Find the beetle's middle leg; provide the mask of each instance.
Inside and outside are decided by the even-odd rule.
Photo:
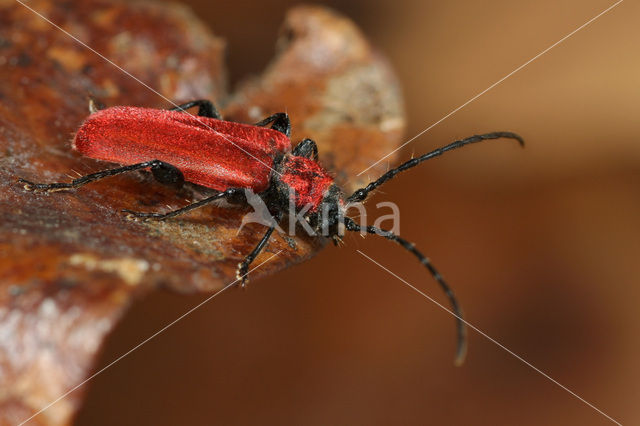
[[[235,201],[244,196],[243,188],[231,188],[221,192],[217,193],[211,196],[190,204],[184,207],[164,213],[146,212],[139,212],[126,209],[122,211],[127,214],[130,218],[138,218],[148,220],[163,220],[177,216],[191,211],[221,199],[226,199]]]
[[[200,99],[185,103],[179,105],[175,107],[169,109],[169,111],[183,111],[192,107],[197,106],[199,107],[197,115],[200,116],[217,119],[221,119],[221,116],[212,102],[204,99]]]
[[[284,134],[288,137],[292,136],[291,135],[291,125],[290,120],[288,114],[282,112],[274,114],[255,124],[257,126],[262,127],[272,123],[271,128]]]

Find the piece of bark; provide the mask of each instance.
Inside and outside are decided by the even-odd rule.
[[[44,194],[25,192],[17,177],[38,181],[62,181],[113,166],[85,158],[70,150],[70,137],[88,114],[87,98],[90,93],[109,106],[120,104],[167,108],[169,103],[15,1],[1,0],[0,13],[0,425],[21,423],[91,375],[102,342],[133,300],[160,286],[183,292],[212,292],[235,280],[236,264],[255,246],[264,229],[251,223],[238,234],[237,230],[248,208],[211,206],[163,223],[142,223],[126,220],[121,209],[159,211],[182,206],[203,192],[194,186],[178,191],[158,185],[145,173],[110,178],[71,192]],[[289,12],[279,44],[280,52],[264,74],[243,87],[223,110],[227,118],[251,122],[285,109],[294,123],[294,141],[307,136],[317,139],[324,163],[335,167],[337,175],[350,189],[363,181],[351,177],[397,145],[404,125],[398,86],[387,64],[375,53],[351,22],[321,7],[300,7]],[[206,98],[222,104],[226,99],[223,59],[224,43],[201,25],[190,12],[179,5],[91,0],[62,2],[31,1],[30,6],[174,102]],[[322,238],[274,236],[254,266],[281,250],[280,254],[252,274],[253,279],[310,257],[326,243]],[[82,387],[34,417],[28,424],[39,425],[69,424],[83,397]]]
[[[317,142],[321,162],[336,173],[336,181],[349,193],[369,182],[369,176],[377,176],[387,170],[387,164],[396,157],[390,157],[361,175],[357,175],[389,152],[397,145],[404,132],[405,121],[399,85],[387,61],[371,47],[356,26],[348,19],[324,8],[309,6],[300,6],[289,11],[279,37],[277,56],[262,75],[247,82],[236,91],[225,111],[228,116],[239,121],[256,121],[271,111],[287,111],[292,119],[292,139],[312,138]]]

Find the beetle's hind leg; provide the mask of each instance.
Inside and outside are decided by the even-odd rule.
[[[191,211],[211,203],[217,200],[224,199],[236,200],[238,197],[243,195],[243,188],[231,188],[190,204],[184,207],[164,213],[146,212],[138,212],[126,209],[121,211],[127,214],[128,217],[133,219],[156,220],[165,220]]]
[[[289,115],[283,112],[274,114],[255,124],[257,126],[263,127],[272,124],[271,128],[284,134],[288,137],[292,136],[291,135],[291,125]]]
[[[173,186],[179,188],[183,186],[185,181],[184,177],[181,171],[176,167],[168,163],[162,162],[158,162],[151,166],[151,171],[155,179],[159,182],[163,184]]]
[[[175,107],[169,109],[169,111],[183,111],[190,108],[197,106],[199,107],[197,115],[200,116],[217,119],[221,119],[221,116],[212,102],[208,100],[201,99],[185,103],[179,105]]]
[[[18,182],[23,183],[26,190],[40,192],[53,192],[63,190],[78,188],[92,182],[100,180],[104,178],[134,171],[143,169],[150,168],[155,178],[164,183],[176,183],[183,174],[173,166],[158,160],[143,162],[117,168],[105,170],[83,176],[67,183],[63,182],[51,183],[36,183],[20,178]],[[180,173],[178,176],[175,172]]]

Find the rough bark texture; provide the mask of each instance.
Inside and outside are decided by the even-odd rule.
[[[160,286],[183,292],[212,292],[233,281],[237,264],[259,239],[263,228],[250,225],[236,233],[247,207],[208,207],[164,223],[129,222],[120,212],[124,208],[154,212],[177,207],[202,195],[203,189],[191,186],[178,192],[155,183],[146,172],[108,179],[71,192],[40,194],[27,193],[15,180],[20,177],[36,181],[60,181],[113,166],[85,158],[69,150],[71,136],[87,114],[87,96],[91,93],[107,105],[168,106],[168,102],[69,37],[20,4],[7,0],[0,2],[0,424],[15,424],[27,419],[90,375],[103,340],[135,299]],[[229,97],[225,92],[224,42],[212,35],[188,10],[176,5],[91,0],[66,2],[32,1],[28,5],[174,102],[206,97],[228,107],[221,109],[228,119],[251,122],[283,109],[294,119],[294,141],[306,136],[317,139],[323,163],[335,169],[338,179],[350,189],[363,182],[352,176],[397,145],[404,125],[399,91],[393,74],[350,21],[322,8],[300,7],[289,12],[278,45],[280,51],[267,70]],[[252,279],[308,258],[325,244],[321,239],[274,236],[257,264],[281,249],[282,253],[255,272]],[[68,424],[82,401],[82,387],[32,419],[29,424]]]
[[[322,163],[336,172],[336,178],[346,191],[353,190],[369,182],[367,174],[356,175],[388,153],[400,140],[405,124],[399,88],[392,70],[384,59],[372,49],[358,29],[347,19],[323,9],[299,6],[288,13],[277,44],[278,55],[261,76],[247,82],[236,92],[226,110],[227,115],[239,121],[255,121],[270,111],[287,111],[293,119],[293,139],[312,138],[317,142]],[[372,177],[385,172],[388,162],[382,162],[368,172]]]

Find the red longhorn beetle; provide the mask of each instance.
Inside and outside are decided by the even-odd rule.
[[[180,185],[186,181],[220,191],[214,195],[167,213],[147,213],[125,210],[130,216],[147,219],[162,220],[182,214],[220,199],[225,199],[237,202],[245,199],[244,190],[249,189],[260,196],[275,219],[274,225],[270,226],[259,243],[238,266],[238,277],[244,285],[250,265],[266,245],[275,228],[275,224],[282,219],[292,200],[297,210],[310,206],[304,216],[314,230],[328,230],[328,236],[338,243],[343,229],[379,235],[397,243],[418,258],[446,293],[457,317],[457,343],[456,362],[462,362],[466,349],[465,329],[459,305],[453,292],[429,260],[409,242],[389,231],[370,226],[361,226],[352,219],[344,216],[347,204],[365,200],[371,192],[400,173],[434,157],[468,144],[489,139],[508,138],[524,143],[521,137],[511,132],[496,132],[474,136],[454,142],[419,157],[414,158],[389,171],[347,197],[335,183],[331,175],[319,163],[316,143],[310,139],[304,139],[293,148],[290,139],[291,125],[287,113],[276,113],[254,125],[223,121],[211,101],[197,100],[165,110],[121,106],[98,110],[91,101],[90,106],[92,113],[80,127],[73,141],[73,148],[87,157],[125,165],[84,176],[67,183],[40,184],[21,179],[27,190],[52,191],[76,188],[103,178],[142,169],[150,169],[155,179],[162,183]],[[199,109],[197,117],[183,111],[196,105]]]

